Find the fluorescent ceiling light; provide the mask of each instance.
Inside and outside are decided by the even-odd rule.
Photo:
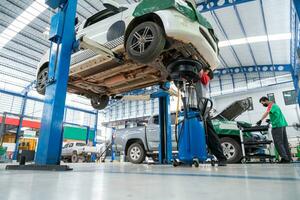
[[[281,33],[283,34],[278,34],[266,35],[250,37],[237,39],[222,41],[219,42],[219,46],[220,48],[223,47],[239,45],[245,44],[250,43],[248,44],[255,43],[271,41],[272,41],[291,40],[291,33]]]
[[[0,35],[0,49],[3,47],[21,31],[29,24],[39,15],[48,8],[47,7],[44,3],[46,1],[44,0],[35,0],[32,4],[15,19]]]

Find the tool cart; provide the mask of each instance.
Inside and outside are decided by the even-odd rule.
[[[259,126],[245,127],[239,126],[240,130],[240,138],[243,158],[242,159],[242,163],[253,162],[265,162],[269,161],[271,163],[275,162],[275,149],[271,132],[271,125],[269,124],[267,125]],[[264,135],[266,135],[266,139],[262,140],[252,141],[245,141],[243,137],[244,133],[249,133],[249,132],[253,133],[254,132],[259,132]],[[245,149],[247,148],[251,148],[251,146],[259,146],[257,145],[261,146],[260,150],[254,153],[248,154]]]

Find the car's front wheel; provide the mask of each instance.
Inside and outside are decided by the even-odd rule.
[[[166,40],[165,35],[163,30],[159,25],[154,22],[149,21],[140,24],[133,29],[130,33],[127,39],[126,44],[126,51],[128,55],[131,59],[140,63],[146,64],[155,60],[161,53],[165,46],[166,42]]]
[[[130,145],[127,152],[128,161],[135,164],[139,164],[142,163],[145,159],[145,151],[141,144],[139,143],[134,143]]]
[[[224,137],[220,139],[221,141],[221,145],[223,149],[223,152],[227,159],[227,162],[230,163],[237,163],[241,161],[242,156],[242,152],[241,147],[235,139],[228,137]]]
[[[107,104],[108,106],[109,100],[109,96],[107,95],[102,95],[100,96],[96,96],[91,98],[91,104],[94,109],[101,110],[105,108],[106,108]]]
[[[39,94],[45,95],[46,85],[47,87],[48,73],[48,67],[47,67],[43,69],[38,73],[37,77],[36,88],[36,89]]]

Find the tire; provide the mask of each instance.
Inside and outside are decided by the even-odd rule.
[[[131,32],[128,37],[125,44],[126,51],[128,55],[129,58],[140,63],[146,64],[155,60],[161,53],[164,48],[166,43],[166,39],[164,34],[164,30],[157,24],[154,22],[149,21],[140,24],[135,27]]]
[[[91,104],[94,109],[101,110],[107,107],[107,106],[109,102],[109,96],[107,95],[103,95],[101,96],[96,96],[91,98]]]
[[[130,145],[127,151],[127,153],[128,161],[135,164],[139,164],[143,162],[145,159],[145,151],[143,147],[140,143],[134,143]]]
[[[39,94],[44,95],[45,95],[47,80],[48,82],[48,67],[47,67],[43,69],[38,73],[37,77],[36,88],[36,89]]]
[[[71,157],[71,162],[73,163],[77,163],[79,159],[78,155],[76,154],[78,153],[73,153]]]
[[[230,163],[237,163],[241,161],[242,157],[242,152],[241,147],[235,139],[228,137],[224,137],[220,139],[221,141],[221,145],[223,149],[224,154],[227,158],[227,162]]]
[[[197,168],[198,168],[200,164],[198,160],[194,160],[193,163],[193,165]]]

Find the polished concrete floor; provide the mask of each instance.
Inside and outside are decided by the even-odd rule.
[[[280,164],[262,164],[230,165],[226,167],[220,167],[202,166],[198,168],[179,167],[152,165],[135,165],[124,163],[102,163],[100,164],[82,164],[70,165],[75,170],[67,172],[16,171],[5,171],[4,165],[0,165],[0,200],[87,200],[91,199],[108,200],[164,200],[168,199],[177,200],[182,200],[201,199],[208,200],[212,199],[233,200],[237,199],[248,200],[300,200],[300,164],[278,165]]]

